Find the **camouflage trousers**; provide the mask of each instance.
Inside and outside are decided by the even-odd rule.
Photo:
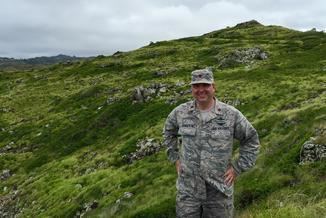
[[[206,190],[204,190],[206,198],[202,198],[198,199],[197,197],[190,193],[186,191],[186,192],[182,189],[178,189],[177,197],[176,202],[176,216],[179,218],[232,218],[234,209],[233,204],[233,196],[227,196],[209,184],[205,182],[204,186],[206,186]]]

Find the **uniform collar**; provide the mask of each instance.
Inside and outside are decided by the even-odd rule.
[[[222,113],[221,102],[219,101],[214,97],[215,103],[214,110],[215,114],[220,115],[224,114]]]
[[[218,115],[222,115],[222,111],[220,102],[214,97],[215,102],[214,107],[212,111],[216,114]],[[189,108],[189,112],[195,113],[195,114],[199,113],[199,111],[196,106],[196,100],[193,100],[190,104]]]

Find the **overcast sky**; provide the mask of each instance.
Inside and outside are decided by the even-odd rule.
[[[254,19],[265,25],[279,25],[298,30],[308,30],[314,28],[326,31],[326,0],[320,0],[0,0],[0,57],[26,58],[40,56],[50,56],[61,54],[83,56],[109,55],[117,51],[129,51],[146,45],[151,41],[159,41],[199,35],[229,26],[233,26],[238,23]]]

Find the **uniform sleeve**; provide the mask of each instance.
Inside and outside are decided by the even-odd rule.
[[[234,134],[234,138],[238,139],[240,141],[239,154],[239,158],[236,160],[232,162],[233,167],[235,170],[237,174],[239,174],[249,169],[254,166],[259,150],[259,145],[260,145],[258,136],[257,132],[247,119],[244,116],[241,112],[237,111],[238,112],[235,118]]]
[[[167,147],[167,151],[168,159],[172,162],[174,162],[179,159],[178,140],[178,136],[177,138],[178,132],[178,126],[176,116],[176,110],[173,110],[168,116],[166,120],[165,125],[163,129],[163,144]]]

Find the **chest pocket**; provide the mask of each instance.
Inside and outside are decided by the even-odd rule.
[[[225,124],[223,125],[214,125],[210,130],[211,134],[211,138],[216,139],[230,139],[231,137],[231,133],[232,135],[230,127]]]
[[[184,118],[181,123],[181,125],[179,129],[178,134],[182,136],[195,136],[196,134],[196,123],[194,119],[192,118]]]
[[[231,137],[231,133],[229,129],[218,129],[214,131],[212,131],[211,136],[211,138],[216,139],[230,139]]]

